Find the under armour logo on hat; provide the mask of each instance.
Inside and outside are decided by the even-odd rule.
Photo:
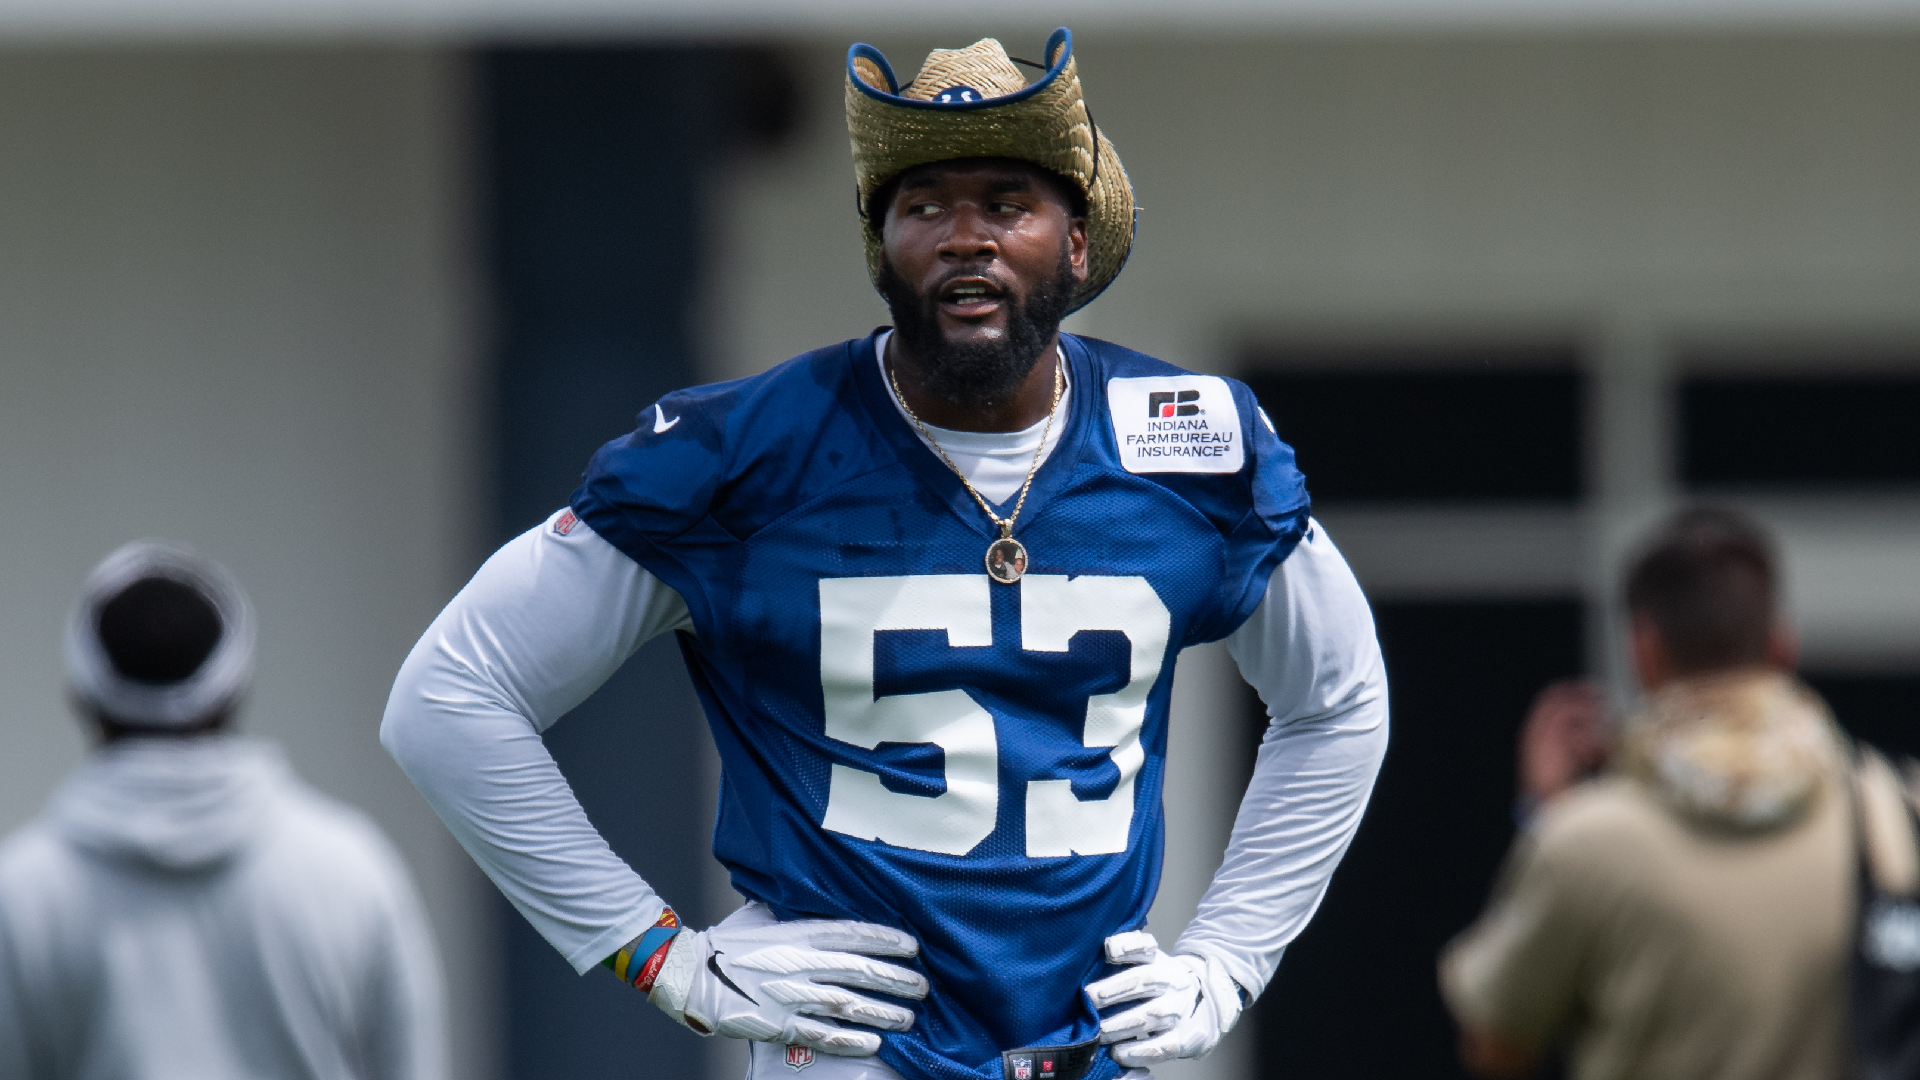
[[[935,96],[934,101],[938,103],[949,104],[975,102],[983,100],[983,95],[974,88],[963,85],[956,85],[942,90]]]

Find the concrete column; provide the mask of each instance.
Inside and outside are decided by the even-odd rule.
[[[1174,686],[1165,785],[1166,838],[1161,886],[1148,923],[1164,949],[1171,947],[1189,921],[1221,860],[1254,754],[1244,716],[1249,694],[1223,642],[1187,649],[1180,657]],[[1206,1060],[1168,1063],[1153,1069],[1156,1080],[1244,1080],[1252,1075],[1253,1030],[1251,1023],[1235,1031]]]
[[[1617,709],[1626,709],[1637,696],[1624,639],[1624,614],[1618,602],[1622,564],[1646,529],[1676,502],[1674,374],[1670,345],[1651,318],[1628,316],[1616,319],[1602,334],[1594,354],[1588,406],[1590,499],[1588,504],[1586,588],[1590,600],[1588,666],[1605,683]]]

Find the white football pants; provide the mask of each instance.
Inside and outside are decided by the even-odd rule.
[[[839,1057],[818,1053],[812,1054],[812,1062],[796,1069],[786,1064],[786,1047],[774,1043],[750,1042],[749,1046],[750,1060],[748,1080],[902,1080],[898,1073],[876,1057],[862,1058]],[[1152,1080],[1150,1072],[1144,1069],[1131,1069],[1120,1074],[1119,1080]]]

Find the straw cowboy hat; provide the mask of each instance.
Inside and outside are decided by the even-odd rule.
[[[1069,31],[1061,27],[1046,41],[1044,73],[1029,84],[1009,56],[998,41],[988,38],[959,50],[933,50],[916,76],[903,89],[883,53],[868,44],[855,44],[848,52],[846,108],[869,271],[877,283],[881,260],[881,221],[866,213],[874,192],[903,170],[925,163],[973,157],[1003,157],[1027,161],[1076,183],[1087,199],[1088,277],[1071,298],[1073,310],[1085,305],[1105,289],[1125,264],[1134,238],[1136,211],[1131,186],[1111,143],[1099,133],[1084,103]]]

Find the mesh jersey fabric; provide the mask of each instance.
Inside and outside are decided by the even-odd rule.
[[[1309,498],[1290,449],[1267,428],[1248,389],[1226,379],[1245,456],[1238,472],[1130,472],[1122,465],[1106,388],[1110,380],[1198,375],[1106,342],[1062,334],[1075,393],[1059,445],[1040,468],[1015,534],[1031,554],[1026,578],[1012,587],[990,583],[981,559],[996,531],[954,474],[926,448],[890,401],[874,353],[876,334],[799,356],[757,377],[670,393],[632,434],[598,452],[570,505],[598,533],[684,597],[695,629],[679,639],[724,764],[714,850],[738,891],[786,918],[855,918],[913,933],[933,989],[910,1032],[886,1035],[880,1057],[910,1080],[998,1077],[1000,1050],[1093,1039],[1099,1020],[1079,988],[1108,972],[1100,948],[1106,935],[1143,926],[1158,885],[1163,829],[1160,795],[1174,657],[1184,647],[1227,636],[1260,604],[1269,576],[1305,533]],[[1103,1052],[1093,1080],[1118,1075]]]

